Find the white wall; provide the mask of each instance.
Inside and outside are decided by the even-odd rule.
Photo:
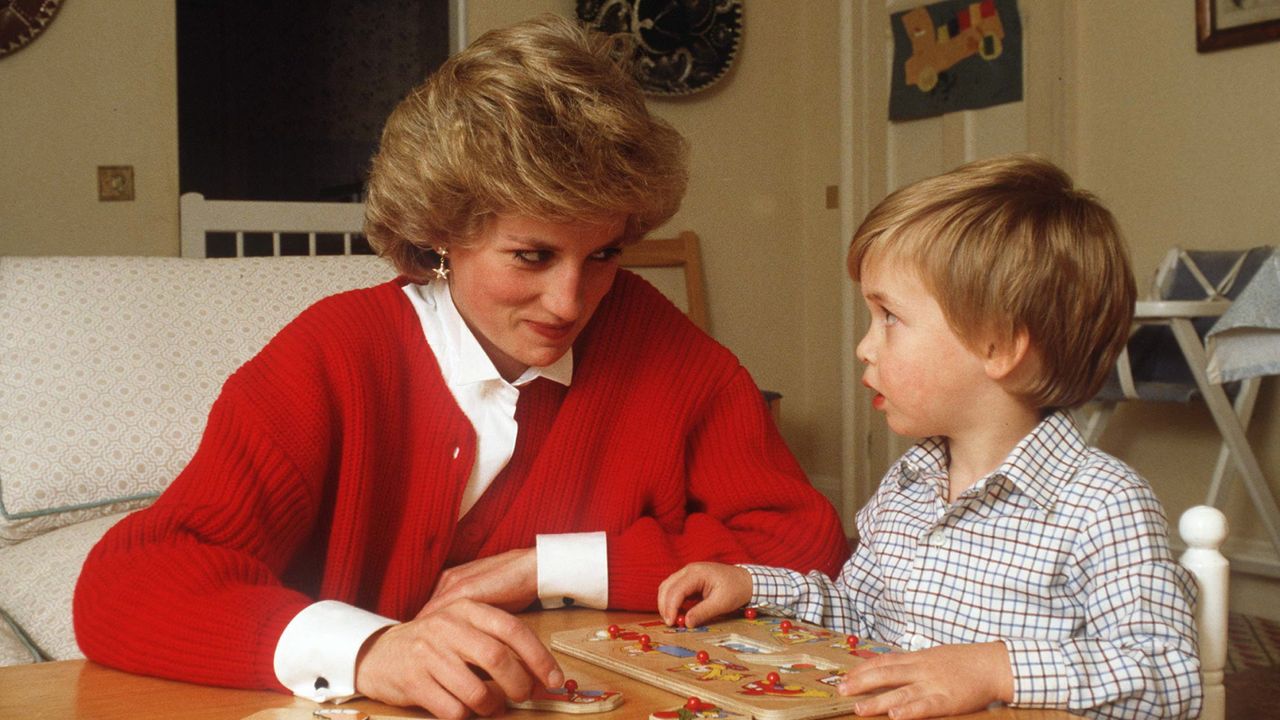
[[[682,208],[662,232],[691,228],[701,236],[713,335],[738,355],[761,386],[782,392],[782,432],[817,486],[838,504],[841,448],[840,361],[843,248],[838,209],[825,209],[826,186],[840,184],[838,0],[800,2],[754,2],[745,4],[743,42],[734,69],[714,87],[683,98],[650,98],[649,107],[677,127],[692,143],[691,184]],[[574,3],[564,0],[513,3],[502,0],[468,0],[468,34],[472,36],[546,11],[572,17]]]
[[[0,201],[0,255],[103,254],[176,255],[178,248],[177,106],[175,16],[173,0],[92,0],[66,3],[47,30],[28,47],[0,61]],[[129,202],[98,202],[96,169],[100,165],[134,165],[136,200]]]
[[[1191,2],[1090,0],[1079,4],[1077,12],[1076,139],[1078,182],[1098,193],[1116,214],[1132,248],[1140,287],[1145,285],[1160,258],[1169,246],[1231,248],[1280,243],[1280,41],[1199,55],[1195,50],[1195,22]],[[1182,406],[1123,407],[1102,442],[1103,448],[1129,461],[1153,483],[1172,518],[1202,499],[1217,451],[1217,432],[1202,405]],[[1264,383],[1249,436],[1275,492],[1280,493],[1280,385],[1274,377]],[[1234,545],[1262,539],[1243,492],[1234,492],[1227,507]],[[1275,615],[1280,612],[1271,601],[1254,603],[1233,598],[1233,609],[1257,609]]]

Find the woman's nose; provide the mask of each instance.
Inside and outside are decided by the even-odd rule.
[[[560,320],[566,322],[572,322],[577,320],[582,310],[582,286],[583,280],[582,273],[576,269],[566,269],[561,272],[555,273],[543,295],[544,306]]]

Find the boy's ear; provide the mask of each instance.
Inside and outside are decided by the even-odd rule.
[[[1024,365],[1031,353],[1029,333],[1023,328],[1019,328],[1007,337],[988,342],[984,355],[984,366],[986,374],[993,380],[1002,381],[1009,379]]]

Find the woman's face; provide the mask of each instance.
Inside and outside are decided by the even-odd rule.
[[[502,376],[510,382],[529,367],[549,365],[566,354],[612,284],[617,268],[617,259],[627,220],[623,214],[594,223],[559,224],[516,215],[496,215],[473,243],[449,247],[450,290],[457,309]]]

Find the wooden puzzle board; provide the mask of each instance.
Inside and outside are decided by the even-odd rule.
[[[723,709],[763,720],[805,720],[851,713],[857,697],[840,697],[835,686],[846,671],[869,657],[896,650],[892,646],[860,640],[850,649],[847,636],[793,619],[784,631],[782,618],[761,616],[755,619],[727,618],[691,631],[667,626],[658,619],[620,625],[616,639],[604,628],[585,628],[554,633],[551,637],[551,648],[685,697],[696,696]],[[770,686],[765,679],[770,672],[778,673],[780,683]],[[643,650],[640,635],[650,636],[649,650]],[[707,651],[707,664],[699,663],[697,652]]]

